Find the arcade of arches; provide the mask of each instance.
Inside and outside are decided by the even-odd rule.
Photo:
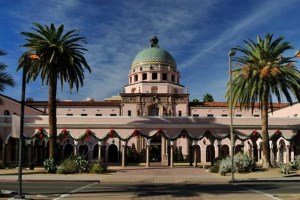
[[[230,147],[230,139],[227,137],[221,139],[205,136],[198,140],[192,139],[186,136],[181,136],[174,139],[168,137],[164,134],[160,134],[156,131],[152,136],[147,138],[142,135],[131,137],[127,140],[122,140],[118,137],[109,137],[104,140],[100,141],[93,137],[86,140],[76,140],[69,135],[57,144],[59,161],[74,155],[79,155],[84,157],[90,161],[96,160],[100,160],[110,165],[115,165],[119,163],[124,166],[128,163],[140,163],[145,162],[146,167],[150,167],[150,163],[159,163],[164,166],[172,166],[176,162],[187,162],[196,167],[200,163],[206,165],[212,164],[215,159],[219,157],[223,158],[232,154]],[[271,159],[274,161],[287,163],[293,161],[296,155],[300,155],[300,133],[299,133],[289,140],[285,139],[281,134],[273,134],[270,139],[271,153]],[[46,138],[42,140],[35,139],[24,142],[24,163],[28,165],[32,163],[38,165],[42,165],[43,161],[48,157],[48,142]],[[254,159],[258,164],[262,162],[261,137],[250,137],[246,140],[236,139],[235,144],[235,153],[241,152],[247,154]],[[0,158],[6,166],[16,166],[18,159],[18,140],[10,136],[4,140],[0,140]]]

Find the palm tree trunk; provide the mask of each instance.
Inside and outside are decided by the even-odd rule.
[[[57,127],[56,108],[56,98],[57,84],[57,80],[55,75],[51,76],[50,75],[49,94],[49,100],[48,104],[49,114],[49,134],[50,138],[49,143],[49,158],[53,158],[56,162],[57,160],[57,155],[56,151],[57,151],[56,147],[57,137]]]
[[[270,156],[270,147],[269,142],[268,125],[268,101],[266,101],[262,103],[261,115],[262,127],[262,149],[263,153],[262,157],[263,161],[263,168],[269,168],[271,167]]]

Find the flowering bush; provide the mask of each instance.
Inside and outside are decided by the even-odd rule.
[[[82,157],[83,156],[77,156],[79,157],[75,157],[75,161],[77,165],[78,169],[80,173],[87,172],[89,172],[90,168],[90,166],[89,162]]]
[[[55,163],[53,158],[49,158],[51,159],[46,159],[43,163],[44,167],[47,171],[49,173],[56,173],[57,167],[57,165]]]

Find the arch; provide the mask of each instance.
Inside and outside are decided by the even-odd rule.
[[[158,93],[158,87],[156,86],[152,86],[151,89],[151,93]]]
[[[11,137],[9,137],[7,143],[7,149],[6,153],[7,157],[6,156],[8,163],[15,165],[18,163],[16,163],[18,160],[18,139]]]
[[[118,156],[119,152],[118,151],[118,147],[114,144],[112,144],[108,146],[108,162],[118,162]]]
[[[132,88],[131,91],[131,93],[135,93],[136,89],[137,88]]]
[[[219,157],[224,158],[230,155],[230,153],[229,146],[225,144],[221,146],[220,149]]]
[[[194,149],[196,152],[196,157],[197,163],[200,162],[201,162],[201,149],[199,145],[194,145]]]
[[[208,145],[207,144],[206,151],[206,162],[213,162],[213,161],[215,158],[215,150],[214,145],[210,145],[212,144]]]
[[[300,155],[300,131],[298,131],[298,133],[294,136],[292,140],[293,140],[293,145],[294,155],[297,156],[295,155]]]
[[[65,159],[74,155],[74,149],[73,145],[68,143],[68,145],[67,143],[64,147],[64,159]]]
[[[37,140],[34,140],[33,146],[34,158],[34,162],[39,165],[42,165],[44,160],[48,158],[49,151],[47,150],[49,149],[48,146],[44,140],[42,141],[35,139]]]
[[[157,104],[154,104],[148,107],[148,115],[151,116],[159,116],[159,108]]]
[[[79,152],[78,150],[79,155],[86,159],[88,158],[88,146],[85,144],[81,144],[79,147]]]
[[[161,162],[161,146],[162,138],[161,134],[156,134],[151,138],[150,143],[150,161],[153,162]]]
[[[240,144],[239,144],[235,146],[235,152],[234,150],[235,154],[242,153],[243,153],[244,149],[243,151],[244,146]]]
[[[8,116],[10,115],[10,111],[8,110],[4,110],[3,115]]]
[[[94,160],[98,159],[99,151],[99,145],[97,144],[96,143],[93,147],[93,160]]]
[[[284,156],[285,158],[285,152],[286,154],[285,148],[286,150],[286,145],[284,139],[279,139],[281,140],[278,140],[277,144],[277,148],[278,154],[276,155],[280,157],[277,157],[277,161],[283,163],[285,159]]]

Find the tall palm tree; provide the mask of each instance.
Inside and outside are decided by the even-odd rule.
[[[80,43],[85,42],[85,38],[80,36],[76,30],[72,30],[65,33],[63,24],[57,28],[52,24],[49,26],[45,25],[43,26],[37,23],[34,23],[33,32],[22,32],[21,34],[25,36],[27,42],[23,46],[28,48],[28,52],[34,52],[39,59],[34,59],[26,71],[27,81],[36,80],[37,76],[41,78],[43,84],[49,85],[49,100],[48,104],[49,116],[49,133],[50,137],[49,146],[49,157],[56,160],[57,156],[56,146],[57,136],[56,100],[58,80],[60,83],[62,89],[65,82],[68,84],[71,91],[75,87],[78,92],[79,87],[83,85],[84,75],[84,71],[87,70],[91,73],[91,70],[84,56],[84,52],[88,50]],[[26,65],[19,65],[19,69],[23,68]]]
[[[5,63],[0,62],[0,92],[3,92],[7,86],[9,86],[13,87],[15,84],[15,83],[11,75],[10,75],[6,72],[7,66]],[[6,54],[4,51],[0,50],[0,56],[2,56]],[[2,101],[0,97],[0,106],[2,103]]]
[[[259,106],[261,111],[262,144],[263,156],[263,167],[268,168],[271,166],[270,157],[268,126],[268,113],[269,109],[273,112],[273,97],[280,103],[283,96],[291,105],[293,102],[293,96],[300,100],[300,73],[294,65],[293,57],[282,57],[283,53],[287,50],[292,49],[292,46],[287,42],[283,42],[284,37],[282,36],[273,40],[273,34],[267,34],[264,39],[258,36],[256,42],[250,39],[244,41],[246,46],[242,47],[240,46],[233,48],[242,54],[240,57],[234,57],[233,60],[237,62],[241,67],[233,71],[233,83],[232,87],[233,97],[233,106],[240,104],[240,108],[252,109],[252,113],[256,102]],[[229,83],[228,85],[227,96],[229,102]]]

